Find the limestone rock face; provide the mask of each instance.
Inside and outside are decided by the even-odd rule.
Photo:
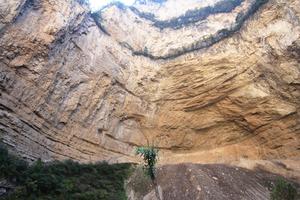
[[[90,13],[88,6],[82,0],[1,0],[0,8],[0,135],[4,143],[23,156],[33,160],[39,158],[44,160],[63,159],[72,159],[85,162],[103,160],[114,162],[135,161],[134,147],[149,144],[161,148],[161,162],[232,162],[242,159],[259,160],[286,159],[299,161],[300,151],[300,2],[296,0],[283,1],[279,0],[211,0],[207,1],[189,0],[185,2],[172,0],[162,1],[137,1],[133,6],[127,7],[118,3],[109,5],[96,13]]]

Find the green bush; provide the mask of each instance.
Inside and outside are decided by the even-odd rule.
[[[145,163],[145,167],[147,171],[147,176],[148,174],[153,181],[155,178],[155,164],[157,163],[158,155],[158,150],[153,147],[138,147],[136,150],[136,154],[142,156]]]
[[[6,200],[54,200],[122,200],[127,199],[124,187],[124,182],[129,176],[131,169],[131,164],[116,164],[110,165],[106,163],[86,164],[81,164],[70,160],[66,161],[56,161],[49,163],[44,163],[40,160],[37,161],[30,166],[24,161],[14,156],[10,155],[6,149],[0,146],[0,178],[9,180],[11,182],[15,185],[15,189],[8,194],[7,196],[0,198]]]
[[[28,164],[24,161],[16,157],[9,154],[7,149],[2,145],[0,143],[0,178],[7,178],[9,181],[14,182],[18,181],[17,179],[20,177],[21,173],[27,169],[28,168]]]
[[[297,195],[297,191],[293,186],[291,183],[289,183],[283,179],[277,179],[271,193],[271,200],[296,200]]]

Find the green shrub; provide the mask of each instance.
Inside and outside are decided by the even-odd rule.
[[[296,200],[297,195],[297,191],[293,186],[291,183],[289,183],[283,179],[277,179],[274,186],[272,191],[271,194],[271,200]]]
[[[15,184],[15,189],[9,193],[9,195],[0,199],[9,200],[25,200],[29,199],[36,200],[94,200],[116,200],[114,199],[123,200],[127,199],[124,187],[124,183],[131,171],[131,164],[116,164],[110,165],[104,162],[92,164],[81,164],[70,160],[66,161],[56,161],[49,163],[44,163],[39,159],[30,166],[24,161],[14,156],[10,155],[5,148],[1,147],[0,150],[0,178],[4,178]]]
[[[24,171],[28,168],[28,164],[23,160],[18,158],[15,156],[9,154],[7,149],[1,144],[0,145],[0,178],[6,178],[12,182],[18,181],[17,179],[19,178],[23,171]]]
[[[157,163],[158,155],[158,150],[153,147],[138,147],[136,150],[136,154],[141,156],[143,159],[145,163],[145,168],[147,171],[147,176],[148,174],[153,181],[155,178],[155,164]]]

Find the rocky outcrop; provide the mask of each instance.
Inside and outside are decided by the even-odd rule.
[[[269,159],[289,159],[297,161],[300,155],[300,124],[299,120],[300,90],[299,50],[300,46],[300,3],[296,0],[285,1],[275,0],[264,1],[260,0],[226,1],[219,0],[199,1],[189,0],[179,12],[165,13],[166,9],[173,10],[177,1],[147,2],[139,1],[130,8],[119,4],[111,4],[97,13],[91,14],[83,1],[67,0],[16,0],[1,3],[0,34],[0,130],[2,140],[18,153],[29,159],[41,158],[47,160],[69,158],[85,162],[103,160],[114,162],[135,161],[134,148],[141,145],[152,144],[161,149],[161,162],[234,162],[242,158],[254,160]]]
[[[223,165],[178,164],[174,165],[168,165],[160,167],[157,171],[156,186],[148,179],[143,176],[143,170],[137,168],[126,184],[128,196],[128,200],[157,200],[161,199],[168,200],[180,200],[184,199],[207,200],[215,200],[228,199],[237,200],[242,199],[265,200],[269,200],[272,189],[280,177],[277,175],[266,172],[258,169],[254,171],[236,167],[231,167]],[[300,188],[298,184],[290,180],[284,180],[291,184],[298,192]],[[157,188],[157,192],[155,192],[155,188]],[[299,197],[295,197],[296,200]]]

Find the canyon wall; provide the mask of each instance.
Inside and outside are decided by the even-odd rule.
[[[279,0],[211,0],[207,1],[189,0],[182,4],[175,0],[161,1],[138,1],[132,6],[125,6],[119,3],[110,4],[97,13],[91,13],[86,2],[74,0],[1,0],[0,8],[0,137],[11,149],[26,158],[33,160],[40,158],[46,161],[56,159],[72,159],[84,162],[103,160],[111,162],[122,162],[135,161],[134,148],[138,146],[150,144],[161,149],[161,162],[228,162],[240,159],[260,160],[265,159],[290,159],[299,161],[300,153],[300,2],[296,0],[283,1]]]

